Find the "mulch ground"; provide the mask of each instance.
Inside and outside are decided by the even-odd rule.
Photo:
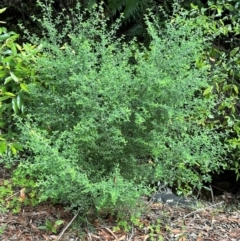
[[[10,212],[0,213],[0,230],[2,230],[0,241],[11,241],[15,240],[20,241],[77,241],[131,241],[153,241],[158,240],[175,241],[240,241],[240,210],[230,211],[226,211],[226,200],[221,200],[214,204],[206,204],[201,207],[192,209],[179,207],[173,207],[166,204],[148,204],[148,211],[142,217],[138,226],[132,226],[128,232],[122,231],[115,231],[114,226],[116,225],[112,218],[97,220],[92,220],[87,226],[83,227],[77,226],[77,222],[74,223],[73,219],[81,217],[80,213],[74,215],[70,212],[65,210],[61,205],[52,205],[45,203],[32,208],[28,207],[22,209],[20,213],[14,215]],[[59,219],[65,222],[58,226],[55,234],[49,231],[39,228],[45,224],[47,219],[54,224]]]

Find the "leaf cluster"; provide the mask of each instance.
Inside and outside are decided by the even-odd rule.
[[[198,62],[198,67],[202,67],[209,63],[211,64],[211,71],[209,77],[209,85],[202,94],[206,98],[215,98],[215,102],[216,104],[208,118],[203,122],[207,125],[212,126],[218,125],[219,131],[225,135],[222,141],[228,151],[225,168],[236,172],[237,178],[239,178],[239,160],[238,156],[239,152],[239,89],[239,83],[240,71],[239,66],[240,60],[239,43],[240,24],[238,14],[239,16],[239,2],[233,0],[226,3],[225,1],[209,2],[209,7],[200,9],[196,6],[192,6],[194,10],[199,12],[201,17],[200,25],[203,26],[205,35],[210,37],[212,45],[205,50],[204,53]]]
[[[16,42],[19,36],[16,32],[9,31],[4,27],[0,27],[0,129],[0,154],[5,154],[6,152],[16,154],[18,150],[21,150],[21,146],[17,143],[16,136],[17,133],[14,130],[14,121],[12,116],[14,113],[17,114],[23,115],[25,106],[24,103],[27,99],[28,85],[33,82],[35,78],[35,74],[31,67],[37,53],[35,46],[28,44],[23,44],[23,47]],[[1,9],[0,12],[3,12],[7,9]]]

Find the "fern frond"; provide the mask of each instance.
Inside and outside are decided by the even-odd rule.
[[[138,12],[140,8],[140,4],[143,4],[143,1],[139,0],[127,0],[126,3],[124,11],[124,14],[126,18],[127,19],[132,16],[137,12]]]
[[[109,10],[110,12],[111,10],[112,15],[116,15],[117,12],[121,12],[123,8],[126,4],[126,0],[121,1],[117,0],[108,0],[108,6],[107,6]]]

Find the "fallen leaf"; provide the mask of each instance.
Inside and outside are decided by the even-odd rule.
[[[34,231],[39,232],[39,230],[36,225],[35,225],[32,223],[30,224],[32,228]]]
[[[180,229],[173,229],[172,228],[171,233],[176,234],[178,234],[182,232]]]
[[[49,238],[49,237],[43,234],[42,233],[43,238],[47,241],[51,240]]]
[[[228,235],[232,238],[238,238],[239,234],[240,233],[233,232]]]
[[[186,238],[185,237],[181,237],[178,241],[186,241]]]
[[[23,188],[20,190],[19,201],[22,202],[26,199],[25,191],[25,188]]]

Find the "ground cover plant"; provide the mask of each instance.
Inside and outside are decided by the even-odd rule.
[[[209,126],[203,125],[216,105],[214,96],[202,99],[202,94],[210,85],[211,65],[207,63],[201,67],[197,66],[197,61],[201,59],[208,40],[204,35],[204,30],[196,24],[198,17],[190,17],[187,12],[175,13],[166,23],[164,29],[158,27],[158,19],[149,13],[145,18],[152,41],[147,49],[135,40],[125,43],[122,38],[117,38],[115,32],[119,27],[121,19],[109,29],[101,6],[95,6],[92,11],[79,14],[77,10],[72,12],[72,19],[61,13],[57,19],[53,19],[51,5],[42,4],[44,16],[40,21],[44,30],[40,39],[29,35],[31,42],[38,45],[41,53],[36,60],[34,67],[37,74],[37,81],[29,86],[29,98],[24,119],[18,119],[19,137],[25,152],[24,158],[19,155],[20,162],[13,174],[13,182],[18,183],[23,180],[22,185],[27,185],[27,180],[34,180],[33,188],[37,188],[39,201],[50,200],[67,204],[72,208],[79,208],[83,214],[90,214],[117,213],[119,219],[128,218],[139,215],[136,205],[137,200],[144,194],[149,194],[147,184],[160,181],[169,185],[176,185],[179,192],[188,192],[194,187],[201,188],[204,183],[210,181],[210,173],[219,170],[225,166],[223,159],[225,151],[217,125]]]

